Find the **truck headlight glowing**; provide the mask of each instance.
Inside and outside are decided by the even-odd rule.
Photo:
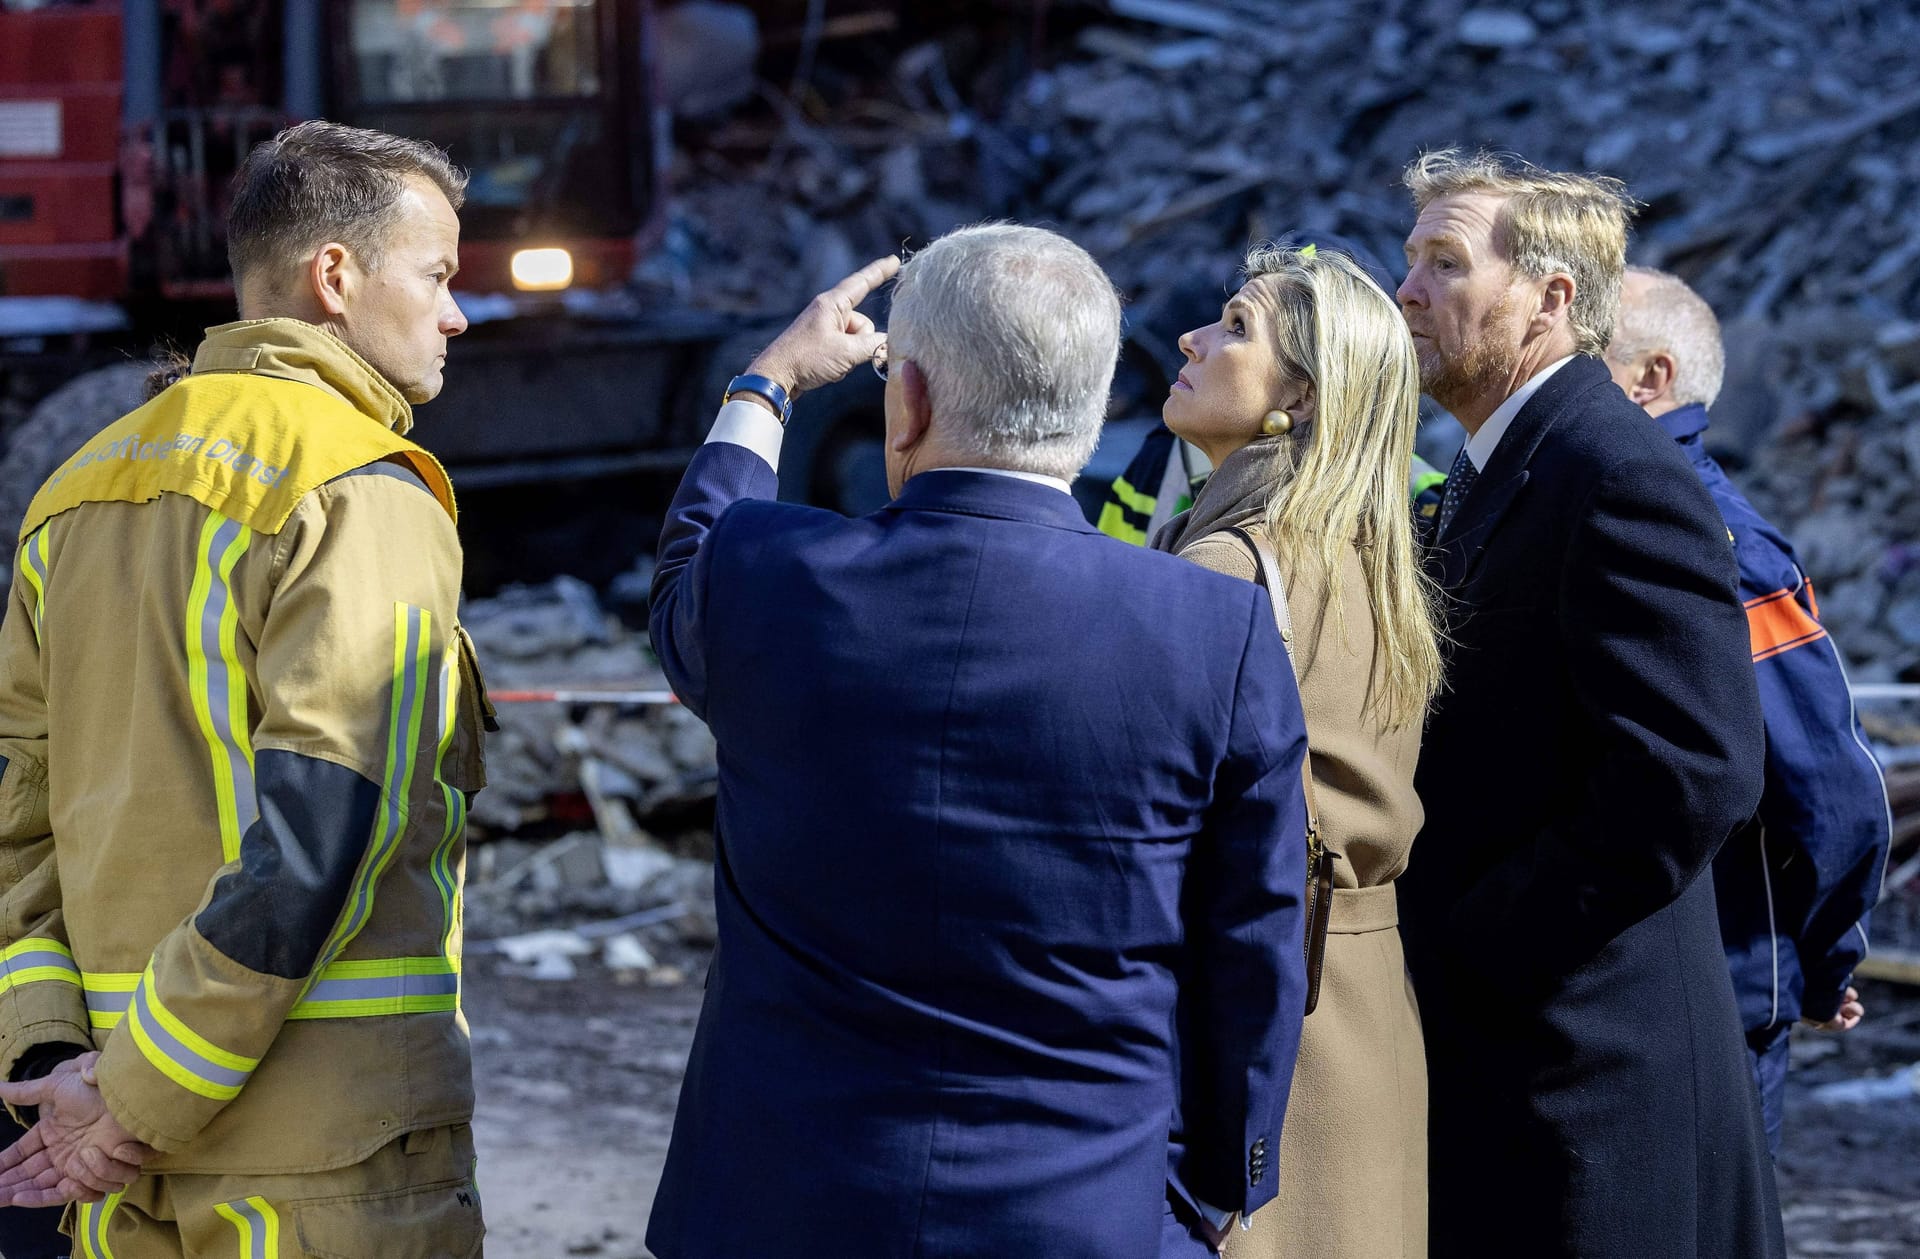
[[[517,289],[529,291],[548,291],[561,290],[570,286],[573,280],[573,264],[569,252],[562,248],[537,248],[517,251],[512,255],[510,263],[511,278]]]

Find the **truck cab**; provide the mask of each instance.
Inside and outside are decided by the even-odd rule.
[[[676,473],[702,436],[725,383],[777,329],[761,319],[708,310],[628,284],[635,262],[660,241],[668,122],[654,92],[652,5],[639,0],[133,0],[12,8],[0,0],[0,398],[1,444],[69,451],[138,399],[127,399],[111,414],[42,418],[22,405],[96,366],[168,343],[190,351],[202,328],[234,318],[224,235],[227,183],[250,147],[294,121],[317,116],[433,141],[470,172],[456,290],[472,326],[454,345],[445,392],[422,411],[415,435],[447,463],[464,491],[524,490],[512,512],[560,517],[606,498],[636,500],[643,481]],[[801,400],[783,465],[783,493],[847,509],[872,505],[873,469],[846,452],[878,448],[853,437],[878,434],[880,382],[868,379]],[[30,421],[83,431],[28,441],[12,432]],[[568,567],[563,554],[506,559],[502,568]],[[631,507],[629,534],[628,553],[645,545],[645,507]],[[11,467],[7,475],[39,481],[51,467]]]

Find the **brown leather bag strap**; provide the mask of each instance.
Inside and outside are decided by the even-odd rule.
[[[1332,864],[1336,856],[1324,842],[1319,828],[1317,803],[1313,783],[1310,752],[1302,755],[1302,786],[1307,815],[1308,862],[1305,913],[1304,947],[1307,985],[1304,1013],[1310,1015],[1317,1007],[1332,905]],[[1274,551],[1266,538],[1239,527],[1230,530],[1248,546],[1256,561],[1256,582],[1268,590],[1276,625],[1284,644],[1298,684],[1300,673],[1294,650],[1290,605]]]
[[[1300,676],[1299,665],[1294,655],[1293,633],[1289,602],[1284,583],[1279,573],[1277,558],[1264,537],[1237,526],[1229,530],[1247,545],[1256,561],[1256,583],[1268,590],[1276,625],[1288,653],[1289,661],[1298,684]],[[1302,767],[1303,787],[1308,813],[1308,825],[1311,832],[1318,835],[1318,811],[1311,773],[1311,753],[1303,756]]]

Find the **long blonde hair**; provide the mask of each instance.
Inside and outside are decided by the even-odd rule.
[[[1420,722],[1442,682],[1438,593],[1416,557],[1408,485],[1418,414],[1419,372],[1413,344],[1398,308],[1354,261],[1338,252],[1266,245],[1249,252],[1244,269],[1270,315],[1279,370],[1311,382],[1317,411],[1303,439],[1292,444],[1293,468],[1269,502],[1265,524],[1284,571],[1297,574],[1309,560],[1324,570],[1336,629],[1344,634],[1342,562],[1347,547],[1359,548],[1374,631],[1374,661],[1367,706],[1382,711],[1390,729]]]

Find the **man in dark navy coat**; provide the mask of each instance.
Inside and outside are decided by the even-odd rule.
[[[1251,1211],[1274,1196],[1280,1133],[1303,1007],[1304,729],[1289,664],[1264,592],[1103,536],[1084,521],[1067,486],[1095,445],[1118,349],[1119,305],[1111,284],[1084,251],[1050,232],[1004,225],[960,230],[917,254],[900,273],[888,339],[854,308],[899,265],[882,259],[822,296],[739,378],[668,513],[650,607],[654,646],[678,694],[718,739],[717,948],[647,1243],[663,1259],[1008,1259],[1152,1259],[1175,1197],[1186,1220]],[[888,375],[886,455],[893,503],[859,520],[771,500],[787,400],[872,359]]]
[[[1731,545],[1714,505],[1674,443],[1618,390],[1598,357],[1612,332],[1631,203],[1615,181],[1543,172],[1501,157],[1428,154],[1406,172],[1418,211],[1400,296],[1429,392],[1471,435],[1452,470],[1439,514],[1434,561],[1452,606],[1448,689],[1431,716],[1416,780],[1428,817],[1400,884],[1407,955],[1420,1001],[1431,1069],[1431,1253],[1437,1259],[1498,1254],[1537,1259],[1764,1259],[1785,1254],[1773,1179],[1717,923],[1710,862],[1762,794],[1762,723]]]

